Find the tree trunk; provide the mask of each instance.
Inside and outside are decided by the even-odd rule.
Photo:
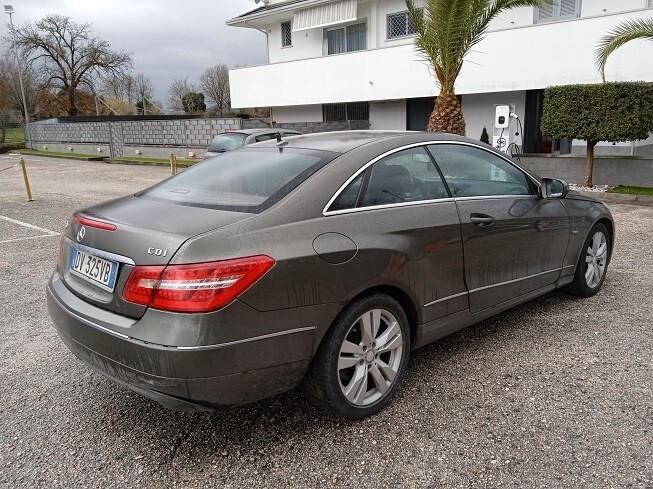
[[[589,187],[593,187],[593,169],[594,149],[597,143],[596,141],[587,141],[586,163],[585,172],[584,186]]]
[[[71,87],[69,87],[67,92],[68,98],[68,115],[71,116],[75,116],[78,114],[78,110],[76,106],[75,93],[75,88]]]
[[[428,128],[429,132],[450,133],[465,136],[465,122],[461,106],[455,94],[446,94],[440,93],[435,102],[434,109],[429,119]]]

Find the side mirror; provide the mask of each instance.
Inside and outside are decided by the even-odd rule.
[[[539,188],[539,197],[546,199],[564,199],[567,194],[569,189],[567,183],[562,180],[553,178],[542,178],[541,184]]]

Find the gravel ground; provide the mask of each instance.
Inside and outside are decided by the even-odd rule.
[[[330,419],[311,406],[297,393],[290,393],[249,407],[199,414],[171,412],[91,372],[68,352],[56,335],[46,311],[44,287],[53,266],[57,237],[3,241],[40,235],[44,233],[0,219],[0,487],[314,487],[323,485],[342,487],[653,487],[653,332],[653,247],[653,207],[613,206],[618,232],[616,251],[602,293],[583,301],[556,291],[447,338],[416,353],[395,402],[379,415],[353,424]],[[166,176],[166,169],[47,159],[28,162],[36,201],[25,203],[18,170],[0,172],[0,215],[60,232],[68,215],[79,207],[139,189]],[[0,168],[11,161],[3,157]]]

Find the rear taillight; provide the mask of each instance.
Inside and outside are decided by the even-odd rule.
[[[87,227],[99,229],[112,232],[117,230],[117,226],[111,223],[94,219],[87,218],[76,214],[73,218],[76,222]]]
[[[124,300],[162,310],[180,312],[206,312],[216,310],[225,306],[231,302],[264,275],[275,263],[274,259],[264,255],[222,261],[193,264],[161,266],[135,266],[123,290]]]

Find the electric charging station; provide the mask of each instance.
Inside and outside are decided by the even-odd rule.
[[[512,143],[521,145],[521,122],[516,114],[514,105],[500,104],[502,105],[495,105],[495,116],[492,143],[493,147],[507,154]]]

